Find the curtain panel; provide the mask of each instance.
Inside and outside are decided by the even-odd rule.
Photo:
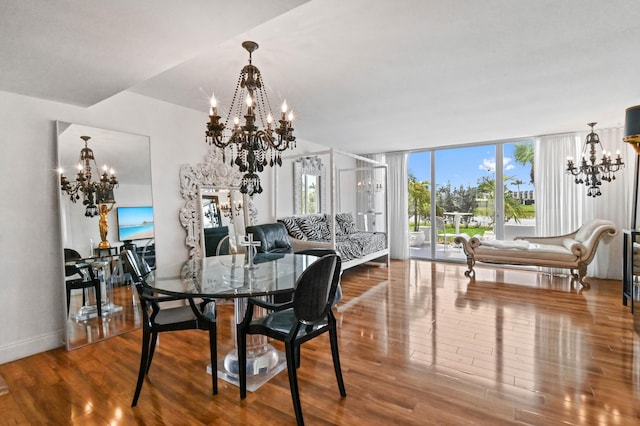
[[[586,196],[587,190],[584,184],[575,184],[575,177],[566,173],[566,160],[570,156],[579,161],[588,132],[540,137],[535,139],[534,158],[535,192],[536,206],[536,228],[539,236],[560,235],[575,231],[585,221],[596,218],[611,220],[618,225],[619,233],[615,238],[602,240],[594,260],[589,266],[588,275],[600,278],[622,279],[622,229],[630,227],[631,219],[636,155],[633,149],[622,141],[623,128],[596,130],[600,138],[601,145],[615,157],[615,152],[619,150],[626,165],[622,171],[615,173],[615,181],[603,183],[601,187],[602,195],[594,198]]]
[[[408,202],[408,170],[407,165],[408,153],[392,153],[390,154],[385,154],[385,161],[388,166],[388,195],[389,227],[390,257],[394,259],[405,259],[409,258],[409,248],[408,233],[409,227],[407,210]]]

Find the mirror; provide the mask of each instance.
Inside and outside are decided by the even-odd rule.
[[[217,244],[223,236],[228,234],[231,251],[240,251],[239,243],[245,234],[245,227],[256,223],[258,213],[252,198],[242,194],[239,190],[243,174],[223,160],[223,152],[215,147],[210,147],[205,157],[205,161],[194,166],[187,164],[182,165],[180,169],[180,181],[181,193],[185,203],[179,213],[180,221],[187,233],[185,242],[189,250],[189,258],[199,258],[211,255],[215,255]]]
[[[205,256],[213,256],[218,254],[218,247],[225,236],[229,236],[228,244],[230,253],[237,253],[240,249],[240,239],[245,233],[245,206],[243,194],[239,192],[239,188],[218,188],[207,186],[200,186],[200,199],[202,228],[203,232],[201,239],[204,243],[204,248]]]
[[[311,156],[309,157],[302,157],[294,162],[294,214],[310,214],[327,212],[328,203],[326,169],[319,156]]]
[[[78,191],[79,200],[72,202],[68,193],[59,187],[62,244],[65,252],[65,282],[60,285],[67,303],[66,339],[67,349],[73,349],[138,328],[140,324],[140,317],[137,306],[134,302],[135,293],[125,275],[118,257],[122,245],[126,243],[144,257],[152,267],[155,263],[155,248],[153,230],[153,212],[149,142],[149,137],[57,121],[58,166],[72,188],[76,183],[80,153],[85,146],[84,136],[90,136],[85,145],[93,152],[96,168],[91,161],[92,181],[100,181],[103,164],[112,168],[118,183],[109,193],[95,192],[92,203],[82,204],[88,198]],[[91,280],[91,274],[100,282],[99,288],[87,285]],[[97,292],[100,293],[100,317],[98,313]]]

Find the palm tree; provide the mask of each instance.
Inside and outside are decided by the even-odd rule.
[[[504,212],[505,220],[512,218],[517,222],[519,222],[519,218],[524,214],[524,209],[520,202],[514,198],[510,191],[508,191],[505,184],[504,193]],[[478,191],[489,195],[489,198],[494,198],[495,194],[495,178],[483,176],[478,182]],[[507,181],[511,178],[505,177],[504,180]]]
[[[534,142],[521,142],[514,145],[515,149],[514,154],[514,160],[519,164],[525,166],[529,164],[530,166],[530,183],[534,183]]]
[[[522,180],[514,178],[513,180],[513,184],[516,185],[518,192],[518,197],[520,197],[520,185],[522,185],[525,183]]]
[[[428,216],[430,211],[430,198],[429,183],[426,181],[417,181],[417,178],[409,171],[408,189],[409,201],[409,206],[413,208],[414,224],[414,231],[419,231],[419,218],[422,217]]]

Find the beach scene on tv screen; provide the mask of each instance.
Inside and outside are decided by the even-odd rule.
[[[154,233],[153,212],[152,207],[121,207],[117,209],[118,221],[119,241],[131,240],[149,239],[154,237]]]

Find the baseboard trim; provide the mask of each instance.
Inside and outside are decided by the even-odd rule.
[[[10,343],[10,344],[0,347],[0,364],[2,364],[43,352],[63,346],[64,346],[64,330],[57,330],[52,332],[27,339]]]

